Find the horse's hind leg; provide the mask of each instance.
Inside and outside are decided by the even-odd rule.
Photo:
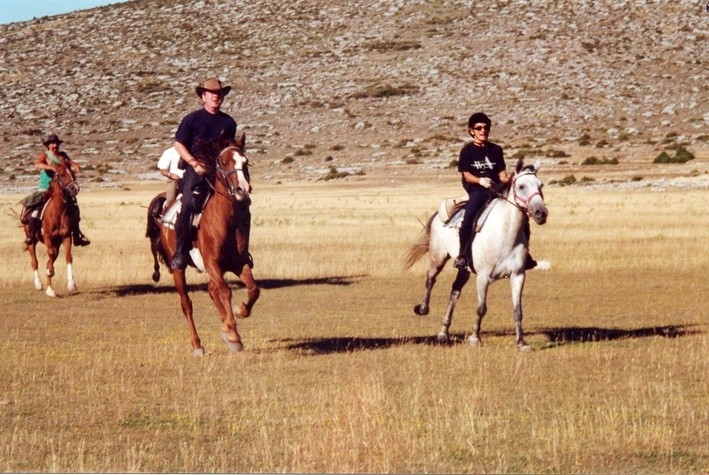
[[[157,238],[151,238],[151,250],[154,262],[153,269],[152,280],[157,283],[160,279],[160,266],[158,258],[159,246],[161,245],[159,237]]]
[[[36,244],[34,243],[27,246],[27,250],[30,256],[31,262],[31,267],[33,271],[33,276],[34,286],[36,290],[42,290],[43,288],[39,275],[38,268],[39,263],[37,258],[36,251]]]
[[[458,269],[457,277],[452,286],[452,290],[450,295],[448,307],[442,321],[442,327],[437,336],[438,341],[441,343],[446,343],[450,341],[449,329],[452,322],[453,313],[458,299],[461,293],[462,289],[469,279],[471,273],[463,269]]]
[[[429,267],[426,275],[425,290],[423,299],[421,303],[414,306],[414,313],[423,316],[428,315],[430,311],[430,307],[429,307],[432,290],[435,285],[437,277],[444,267],[449,258],[447,252],[443,249],[436,250],[430,247],[429,252]]]

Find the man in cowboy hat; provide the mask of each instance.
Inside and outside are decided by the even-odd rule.
[[[24,208],[21,216],[28,218],[28,235],[25,240],[26,246],[36,243],[36,234],[41,224],[40,214],[44,200],[44,194],[50,186],[55,165],[62,163],[76,173],[80,171],[79,165],[69,158],[68,154],[58,148],[64,142],[55,134],[49,134],[41,141],[46,148],[36,159],[35,167],[40,170],[40,177],[38,191],[29,196],[22,201]],[[78,204],[74,196],[68,202],[71,216],[73,245],[78,246],[85,246],[91,243],[84,235],[79,228],[80,214]]]
[[[233,118],[220,110],[225,96],[230,92],[232,86],[223,86],[220,80],[216,78],[207,79],[202,85],[196,87],[196,92],[203,104],[202,108],[190,113],[183,118],[175,137],[175,147],[185,163],[185,168],[181,206],[175,225],[176,249],[170,265],[172,270],[184,269],[187,265],[187,254],[191,245],[191,216],[196,209],[195,200],[201,200],[206,192],[204,188],[204,174],[206,170],[195,157],[205,157],[205,146],[222,138],[235,139],[237,124]]]

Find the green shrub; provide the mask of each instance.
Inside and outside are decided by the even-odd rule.
[[[560,180],[552,180],[550,183],[551,185],[556,184],[560,186],[567,186],[576,184],[577,180],[574,175],[569,175]]]
[[[665,151],[661,152],[653,161],[653,163],[684,163],[695,158],[693,154],[684,147],[680,146],[675,150],[675,154],[671,156]]]
[[[617,158],[608,159],[604,157],[600,159],[594,156],[592,156],[585,159],[580,165],[615,165],[619,164]]]

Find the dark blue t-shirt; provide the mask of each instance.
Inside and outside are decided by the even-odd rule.
[[[483,146],[477,146],[470,142],[462,147],[459,157],[458,170],[460,173],[466,171],[477,177],[488,177],[495,183],[499,183],[499,173],[506,169],[502,148],[494,143],[488,142]],[[468,183],[463,179],[463,186],[467,191],[472,186],[479,187],[480,185]]]
[[[190,113],[184,117],[176,133],[175,139],[184,145],[193,155],[200,156],[204,156],[204,150],[200,150],[200,143],[212,143],[218,141],[222,136],[231,139],[235,138],[237,126],[236,121],[229,115],[221,111],[216,114],[211,114],[203,108]]]

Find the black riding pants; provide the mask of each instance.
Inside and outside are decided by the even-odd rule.
[[[459,237],[460,237],[460,249],[459,254],[462,255],[470,252],[469,247],[472,241],[474,222],[477,215],[489,198],[489,195],[486,189],[478,186],[471,186],[468,195],[468,201],[465,207],[464,217],[461,225]]]

